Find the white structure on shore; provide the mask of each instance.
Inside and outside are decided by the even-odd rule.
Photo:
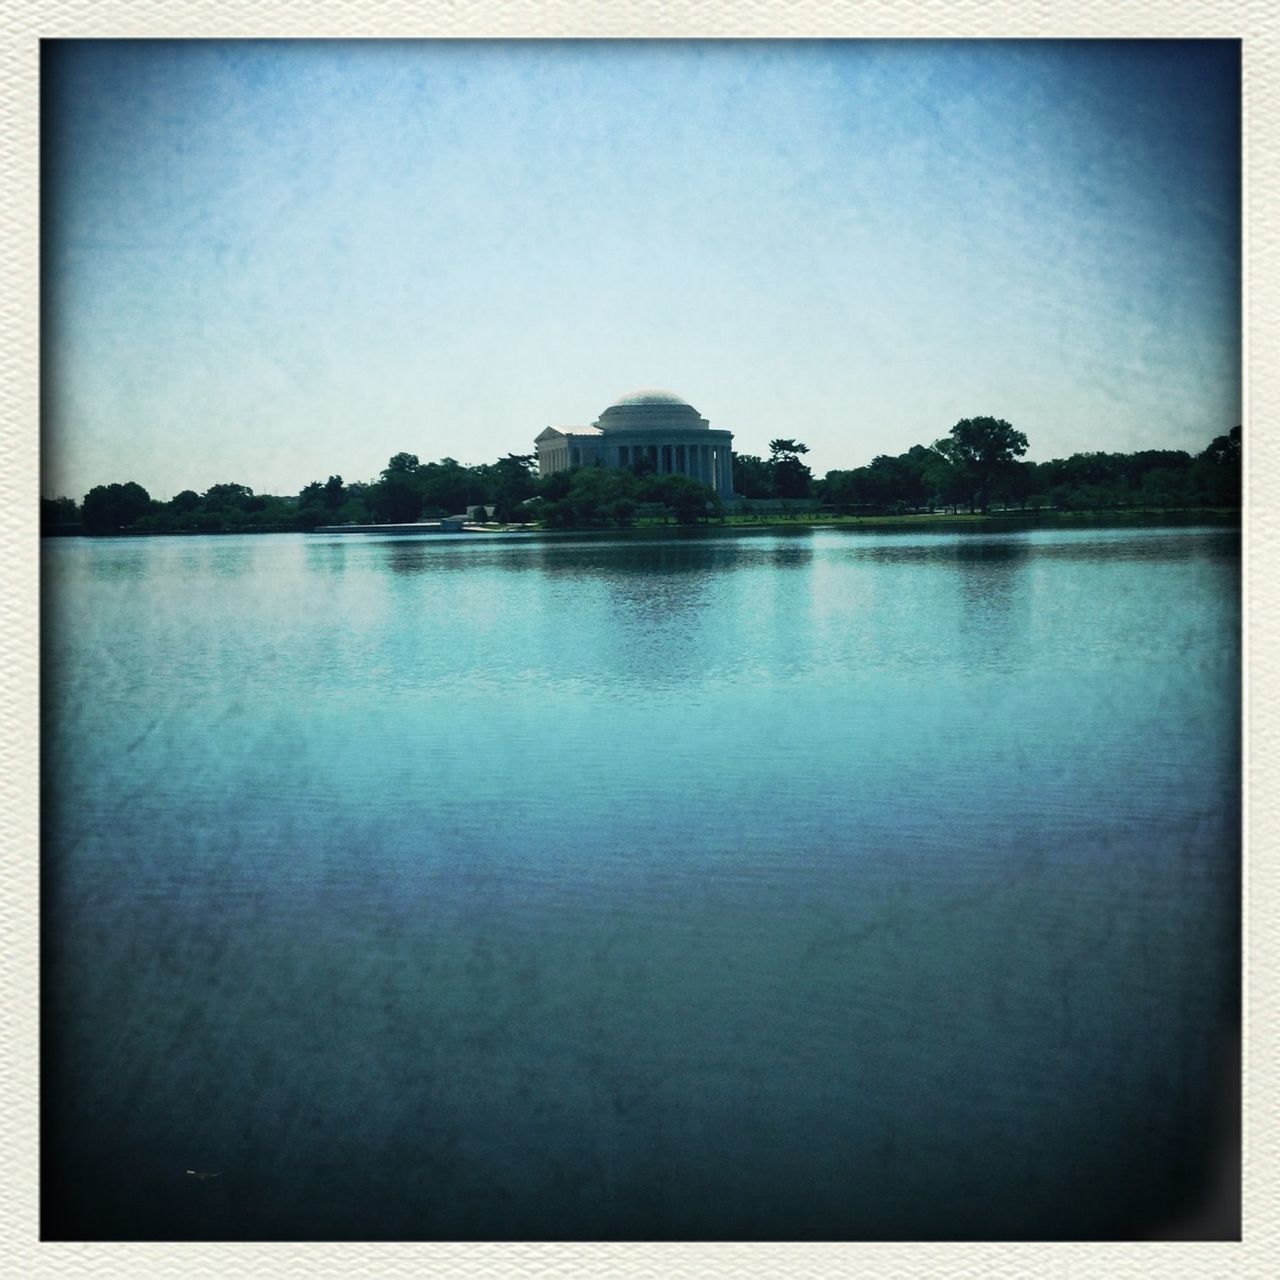
[[[686,401],[670,392],[656,389],[642,389],[623,396],[605,410],[592,426],[547,427],[536,438],[539,475],[544,476],[576,466],[628,468],[647,456],[657,474],[681,473],[709,485],[725,499],[732,497],[732,432],[715,429]]]

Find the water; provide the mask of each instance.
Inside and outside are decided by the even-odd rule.
[[[1239,1005],[1239,538],[1233,529],[1151,528],[974,535],[850,532],[572,539],[298,537],[50,540],[45,547],[44,1234],[54,1239],[1069,1239],[1149,1234],[1188,1209],[1232,1102],[1229,1050]]]

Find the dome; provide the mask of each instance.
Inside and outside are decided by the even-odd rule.
[[[612,404],[610,408],[644,405],[655,405],[691,407],[686,400],[670,391],[657,388],[642,388],[622,396]]]
[[[641,431],[650,432],[683,432],[708,428],[709,424],[692,405],[672,392],[655,388],[642,388],[619,398],[600,415],[595,424],[604,433],[621,431],[631,434]]]

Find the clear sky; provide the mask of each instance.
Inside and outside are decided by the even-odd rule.
[[[332,474],[371,480],[395,451],[473,463],[527,451],[543,426],[589,423],[622,392],[654,385],[681,393],[745,453],[764,453],[779,434],[807,442],[817,475],[940,438],[961,416],[1003,416],[1028,435],[1035,460],[1091,449],[1201,448],[1240,421],[1239,45],[1234,42],[94,42],[45,46],[45,493],[79,497],[94,484],[137,479],[157,498],[230,480],[281,494]]]

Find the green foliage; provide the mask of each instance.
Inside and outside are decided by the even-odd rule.
[[[732,458],[733,472],[733,487],[735,493],[749,499],[760,498],[769,498],[773,496],[773,465],[754,455],[735,453]]]
[[[538,482],[539,499],[532,512],[549,528],[631,527],[639,518],[659,513],[664,522],[672,518],[682,525],[693,525],[706,520],[709,511],[719,510],[719,502],[709,487],[684,475],[607,469],[598,467],[582,467],[553,473]]]
[[[323,485],[318,482],[314,482],[306,486],[299,496],[299,506],[304,508],[313,506],[322,508],[326,513],[333,513],[341,509],[347,499],[346,487],[340,475],[331,475]]]
[[[508,523],[519,519],[523,503],[536,493],[536,456],[532,454],[521,455],[507,454],[495,464],[471,468],[473,487],[477,493],[477,499],[493,506],[492,516],[500,522]]]
[[[92,534],[104,534],[131,529],[151,508],[151,499],[146,490],[134,481],[94,487],[85,495],[82,505],[82,523],[85,531]]]
[[[390,467],[383,472],[381,481],[374,489],[372,500],[373,514],[378,521],[392,523],[405,523],[418,520],[422,513],[423,503],[422,487],[417,472]],[[396,455],[403,458],[412,455]]]
[[[256,498],[252,489],[246,486],[234,483],[224,483],[211,486],[203,495],[202,504],[204,510],[221,512],[261,510],[265,504],[263,499]]]
[[[685,526],[695,526],[706,518],[708,502],[713,491],[703,484],[687,476],[674,474],[662,477],[661,499],[674,513],[678,524]]]
[[[446,457],[438,462],[424,464],[419,471],[422,482],[424,506],[451,514],[461,514],[482,495],[469,470],[454,459]]]
[[[81,527],[81,519],[80,510],[72,498],[61,496],[53,499],[41,498],[40,503],[42,533],[60,532],[77,532]]]
[[[1025,454],[1028,444],[1025,434],[1014,429],[1006,420],[989,417],[978,417],[959,421],[951,428],[948,446],[942,455],[956,472],[957,479],[967,488],[971,507],[976,503],[984,514],[988,511],[993,486],[1010,470],[1017,457]]]
[[[746,499],[795,499],[809,496],[813,484],[811,470],[800,459],[809,451],[807,445],[789,438],[781,438],[770,441],[770,457],[768,462],[753,454],[732,454],[733,491]]]
[[[630,497],[621,497],[613,500],[605,505],[602,510],[607,522],[621,528],[628,528],[633,525],[638,503]]]
[[[1238,424],[1227,435],[1216,437],[1199,457],[1209,466],[1224,469],[1231,468],[1240,469],[1242,461],[1242,429]]]
[[[770,441],[772,482],[774,497],[787,499],[808,497],[813,476],[809,467],[801,462],[801,455],[807,454],[808,448],[804,444],[788,438],[781,438]]]
[[[971,431],[947,436],[928,449],[918,445],[897,458],[877,457],[867,467],[829,473],[815,486],[823,503],[844,514],[884,515],[896,512],[968,507],[972,512],[985,502],[1032,510],[1049,507],[1065,511],[1100,511],[1138,507],[1237,506],[1240,499],[1240,428],[1216,439],[1198,458],[1179,450],[1143,450],[1131,454],[1087,452],[1039,463],[1018,460],[1024,436],[993,419],[967,421],[993,424],[1000,430],[987,436],[995,442],[983,473],[980,450]],[[1006,452],[999,448],[1001,436],[1009,447]]]
[[[371,522],[372,514],[363,498],[358,496],[349,496],[347,500],[334,514],[333,523],[338,524],[357,524]]]
[[[807,454],[809,450],[806,445],[789,438],[780,438],[770,441],[771,458],[775,461],[785,458],[796,457],[803,454]]]
[[[879,455],[867,466],[847,471],[831,471],[816,485],[816,494],[822,502],[845,514],[874,513],[931,508],[938,501],[954,501],[961,492],[960,476],[949,453],[949,442],[944,442],[947,447],[932,450],[918,444],[899,456]]]
[[[312,505],[304,508],[297,512],[294,518],[294,525],[297,529],[307,531],[312,530],[319,526],[331,523],[329,513],[319,506]]]
[[[1216,437],[1195,462],[1194,467],[1201,485],[1204,498],[1209,505],[1230,506],[1239,504],[1242,498],[1242,447],[1241,426],[1236,426],[1227,435]]]

